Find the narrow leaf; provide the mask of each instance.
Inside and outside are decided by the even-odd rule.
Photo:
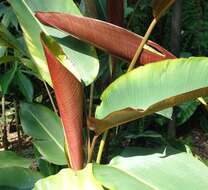
[[[82,85],[71,72],[68,71],[59,61],[60,57],[57,52],[62,53],[61,49],[58,44],[54,46],[56,44],[54,40],[48,37],[42,33],[41,37],[50,73],[56,97],[64,128],[66,138],[68,147],[70,160],[72,168],[77,170],[82,168],[83,161],[82,144],[82,131],[83,97],[83,90]],[[53,51],[53,46],[56,50],[60,48],[58,51]],[[56,52],[55,55],[52,53]]]
[[[95,132],[99,134],[110,128],[114,127],[159,111],[182,103],[186,101],[194,99],[201,96],[206,96],[208,92],[207,72],[208,68],[208,58],[192,58],[188,59],[182,59],[162,61],[154,64],[150,64],[143,67],[140,67],[122,76],[110,85],[104,92],[101,97],[102,103],[96,108],[96,116],[99,120],[92,118],[89,119],[88,124],[90,128],[95,130]]]
[[[153,14],[154,18],[160,18],[165,12],[175,1],[176,0],[153,0],[152,3],[153,10]]]
[[[34,91],[32,83],[29,78],[25,75],[19,70],[17,70],[16,75],[16,84],[18,85],[19,89],[24,96],[28,102],[32,102]]]
[[[1,90],[4,95],[8,93],[8,90],[11,84],[16,72],[17,68],[17,64],[13,64],[15,65],[8,71],[1,76],[0,79]]]
[[[60,13],[46,13],[40,12],[36,13],[36,17],[43,23],[50,26],[54,27],[69,33],[71,35],[82,40],[90,43],[95,46],[108,52],[118,57],[120,57],[128,61],[131,61],[138,47],[142,40],[142,37],[123,28],[101,21],[92,18],[76,16],[68,14]],[[139,60],[139,63],[144,64],[161,60],[175,58],[172,54],[157,44],[151,41],[148,41]]]

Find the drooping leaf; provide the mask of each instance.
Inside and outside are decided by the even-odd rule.
[[[38,172],[32,171],[32,170],[20,167],[9,167],[5,168],[1,168],[0,171],[0,189],[3,190],[32,190],[32,189],[37,181],[42,178],[41,174]]]
[[[97,183],[92,174],[92,164],[88,164],[86,168],[82,170],[78,171],[75,171],[71,169],[64,169],[60,171],[57,175],[51,176],[44,179],[40,180],[36,183],[34,189],[32,190],[59,190],[57,189],[66,190],[103,190],[102,186],[98,183]]]
[[[61,46],[60,48],[53,39],[48,37],[42,33],[41,37],[50,73],[59,109],[64,128],[67,144],[68,152],[70,159],[71,165],[73,169],[81,169],[83,164],[82,139],[83,103],[83,88],[81,82],[68,70],[62,65],[59,61],[63,55],[62,53]]]
[[[99,119],[89,118],[88,123],[89,127],[99,134],[108,129],[128,122],[162,110],[201,96],[206,96],[208,93],[208,83],[206,78],[208,67],[208,58],[203,57],[199,58],[195,57],[187,59],[168,60],[147,65],[136,69],[120,77],[107,88],[103,93],[101,97],[102,103],[96,108],[96,117]]]
[[[61,43],[63,50],[68,57],[70,57],[70,63],[63,63],[66,65],[70,64],[70,68],[76,68],[80,73],[82,79],[86,85],[90,84],[96,77],[99,69],[99,63],[96,54],[95,49],[88,45],[75,39],[68,37],[65,33],[43,26],[34,16],[34,12],[39,11],[55,11],[75,14],[79,15],[81,14],[79,10],[73,1],[73,0],[18,0],[8,0],[15,12],[17,16],[24,34],[25,40],[30,53],[39,72],[39,77],[47,81],[51,85],[52,85],[47,65],[42,46],[40,40],[40,32],[43,31],[57,38],[57,40]]]
[[[181,189],[206,190],[208,185],[208,168],[201,162],[189,154],[177,151],[173,149],[166,148],[163,153],[159,152],[152,154],[148,154],[137,156],[136,155],[131,157],[126,156],[122,156],[116,157],[111,161],[109,165],[93,165],[93,173],[96,179],[108,189],[119,190],[124,190],[128,189],[135,190],[172,190]],[[140,151],[138,148],[138,152]]]
[[[2,168],[12,167],[16,167],[29,168],[31,165],[32,164],[32,160],[31,159],[27,159],[19,156],[15,153],[11,151],[0,151],[0,172]]]
[[[8,90],[11,83],[15,75],[17,68],[17,64],[14,64],[13,67],[1,76],[0,77],[0,82],[1,90],[4,95],[8,93]]]
[[[51,162],[58,165],[63,165],[67,164],[67,160],[65,156],[64,145],[64,135],[63,130],[60,119],[59,118],[56,114],[49,109],[41,105],[35,104],[25,103],[21,103],[20,106],[20,118],[23,129],[26,134],[32,136],[33,138],[33,142],[36,147],[43,157],[50,162]]]
[[[131,61],[138,47],[142,40],[142,37],[136,34],[124,29],[114,25],[105,22],[90,18],[61,13],[48,13],[40,12],[35,15],[41,22],[45,24],[64,31],[75,37],[92,44],[99,48],[100,48],[118,57],[120,57],[128,61]],[[144,64],[161,60],[171,58],[176,58],[172,54],[157,44],[151,41],[148,41],[144,48],[143,52],[139,60],[140,64]]]
[[[154,18],[160,18],[165,12],[175,1],[176,0],[153,0],[152,3],[153,10],[153,14]]]
[[[32,102],[33,96],[34,91],[32,83],[28,77],[19,70],[17,70],[16,75],[16,84],[18,85],[19,89],[21,92],[25,97],[28,102]]]

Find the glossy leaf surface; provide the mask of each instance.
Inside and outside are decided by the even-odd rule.
[[[58,13],[46,13],[40,12],[35,15],[41,22],[45,24],[69,33],[71,35],[82,40],[90,43],[95,46],[108,52],[118,57],[120,57],[128,61],[131,61],[138,47],[142,40],[142,37],[136,34],[124,29],[114,25],[105,22],[90,18],[86,17],[82,17],[68,14]],[[157,44],[151,41],[148,41],[146,46],[145,46],[140,58],[139,63],[144,64],[161,60],[171,58],[176,58],[172,54]]]
[[[201,96],[206,96],[208,92],[207,72],[208,68],[208,58],[198,57],[186,59],[168,60],[140,67],[120,77],[107,88],[103,93],[101,97],[102,103],[96,108],[96,117],[101,120],[92,119],[94,118],[89,119],[89,123],[90,128],[94,129],[97,133],[101,133],[107,129],[145,116],[182,103],[186,101],[194,99]]]
[[[64,128],[67,143],[67,147],[69,152],[70,162],[73,169],[81,169],[83,162],[83,155],[82,148],[83,142],[82,142],[83,108],[83,88],[81,82],[68,70],[62,65],[59,61],[63,55],[61,49],[58,45],[52,38],[48,37],[42,33],[41,38],[42,36],[42,41],[50,73],[59,109]]]
[[[135,190],[168,190],[185,189],[202,190],[206,190],[208,185],[208,170],[207,166],[192,156],[186,153],[180,152],[173,150],[167,148],[162,152],[131,157],[123,156],[116,157],[111,161],[109,165],[93,165],[93,171],[95,178],[107,188],[115,190],[124,190],[128,189]],[[138,148],[138,151],[141,155],[141,152]]]
[[[42,106],[42,105],[26,103],[21,103],[20,108],[20,118],[23,129],[26,134],[32,136],[33,138],[33,142],[36,147],[43,157],[50,162],[51,162],[58,165],[63,165],[67,164],[67,160],[65,156],[64,145],[64,135],[63,130],[60,119],[59,118],[56,114],[46,107]]]
[[[90,164],[88,164],[86,168],[82,170],[78,171],[74,171],[71,169],[64,169],[60,171],[57,175],[51,176],[47,178],[41,180],[37,182],[34,189],[32,190],[59,190],[57,189],[66,190],[103,190],[102,186],[95,180],[92,174],[92,165]]]
[[[17,0],[8,0],[14,10],[17,16],[24,34],[25,40],[30,53],[34,61],[39,72],[39,76],[50,84],[52,84],[51,81],[46,61],[40,39],[40,32],[43,31],[57,38],[57,39],[62,45],[62,47],[67,56],[70,57],[70,62],[64,63],[67,66],[71,67],[75,67],[80,73],[82,79],[86,85],[90,84],[96,77],[98,72],[99,67],[98,58],[97,60],[95,49],[90,46],[68,36],[64,33],[44,26],[34,17],[34,12],[39,11],[54,11],[66,13],[70,13],[79,15],[81,14],[79,10],[72,0]]]

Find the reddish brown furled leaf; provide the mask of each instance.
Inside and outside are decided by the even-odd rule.
[[[124,13],[124,1],[122,0],[107,0],[107,4],[108,16],[108,22],[109,22],[118,26],[122,26],[123,25]]]
[[[154,18],[160,18],[165,12],[175,1],[176,0],[153,0],[152,3],[153,10],[153,14]]]
[[[131,61],[138,47],[142,40],[142,37],[138,35],[123,28],[113,25],[109,23],[94,19],[86,17],[74,16],[74,15],[59,13],[46,13],[40,12],[36,13],[36,17],[43,23],[50,26],[54,27],[69,33],[71,35],[82,40],[90,43],[101,49],[102,49],[116,56],[124,59],[128,61]],[[144,48],[139,60],[139,64],[145,64],[161,60],[168,59],[175,59],[175,56],[157,44],[149,40],[147,44],[157,51],[151,51],[146,48]],[[158,50],[161,53],[157,53]]]
[[[56,43],[53,39],[48,37],[42,33],[41,35],[42,43],[47,61],[56,97],[57,102],[64,128],[66,140],[67,142],[70,160],[70,163],[73,169],[77,170],[82,168],[83,163],[82,140],[82,125],[83,103],[83,89],[81,83],[77,80],[73,74],[64,67],[56,57],[58,52],[62,52],[60,47]],[[60,49],[57,51],[58,47]]]

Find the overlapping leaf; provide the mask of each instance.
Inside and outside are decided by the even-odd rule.
[[[34,61],[36,68],[39,72],[39,78],[41,78],[48,82],[51,86],[51,80],[43,50],[40,40],[40,32],[43,31],[57,38],[57,39],[62,45],[63,50],[70,58],[71,62],[63,63],[66,67],[70,64],[70,68],[75,67],[80,73],[82,79],[86,85],[90,84],[96,77],[98,72],[99,67],[99,63],[96,54],[95,49],[88,45],[80,41],[67,36],[67,35],[60,31],[49,28],[42,25],[34,16],[34,12],[39,11],[55,11],[65,13],[70,13],[79,15],[81,14],[79,10],[73,1],[73,0],[18,0],[8,0],[15,12],[22,28],[26,43],[30,53]]]
[[[63,130],[60,119],[59,118],[56,114],[46,107],[37,104],[21,103],[20,108],[20,118],[23,129],[26,134],[32,136],[33,138],[33,142],[36,147],[40,153],[43,157],[43,158],[52,163],[59,165],[65,165],[67,164],[67,160],[65,155],[64,144],[64,135]]]
[[[61,64],[59,60],[63,57],[63,52],[56,42],[51,38],[48,37],[42,33],[41,37],[50,73],[59,109],[63,123],[66,138],[67,142],[67,147],[69,151],[70,162],[73,169],[81,169],[83,163],[82,140],[82,134],[83,98],[83,90],[81,82],[69,71]]]
[[[69,33],[71,35],[82,40],[90,43],[118,57],[120,57],[128,61],[131,61],[138,47],[142,40],[142,37],[136,34],[124,29],[114,25],[105,22],[90,18],[61,13],[46,13],[40,12],[35,15],[41,22],[45,24]],[[157,44],[151,41],[148,41],[139,60],[139,63],[144,64],[161,60],[171,58],[176,58],[172,54]]]
[[[128,189],[135,190],[172,190],[181,189],[205,190],[207,189],[208,183],[207,179],[208,177],[208,170],[207,166],[192,156],[186,153],[175,151],[177,150],[167,148],[162,152],[156,152],[155,154],[155,150],[149,150],[149,152],[154,152],[151,154],[147,153],[144,155],[140,154],[142,150],[138,149],[136,156],[135,154],[136,151],[128,153],[135,156],[129,157],[127,155],[123,156],[116,157],[111,161],[109,165],[93,165],[93,171],[95,178],[107,188],[115,190],[124,190]]]
[[[78,171],[74,171],[71,169],[64,169],[60,171],[57,175],[51,176],[44,179],[40,180],[36,183],[34,189],[32,190],[59,190],[57,189],[64,190],[103,190],[102,186],[97,182],[93,176],[92,171],[92,164],[88,164],[86,168],[82,170]]]
[[[193,58],[162,61],[154,64],[150,64],[136,69],[122,76],[110,85],[104,92],[101,97],[102,103],[96,108],[96,117],[99,119],[90,118],[88,121],[89,127],[99,134],[108,129],[145,116],[162,110],[201,96],[206,96],[208,93],[207,70],[208,72],[208,58],[198,57]]]

